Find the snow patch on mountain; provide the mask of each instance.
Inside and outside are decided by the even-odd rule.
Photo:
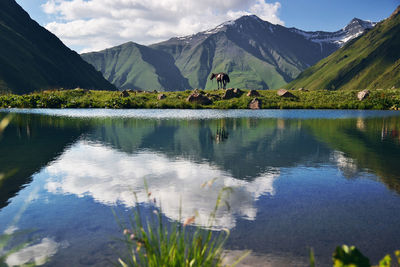
[[[347,25],[338,31],[334,32],[315,31],[315,32],[304,31],[296,28],[289,28],[290,31],[300,35],[309,40],[320,45],[321,52],[326,44],[333,44],[340,48],[347,42],[362,35],[367,30],[373,28],[376,24],[375,22],[367,21],[355,18]],[[235,20],[231,20],[223,23],[211,29],[187,36],[171,38],[180,41],[186,44],[195,44],[207,38],[212,35],[220,32],[224,32],[232,28],[236,29],[239,34],[241,34],[246,31],[251,31],[255,27],[264,30],[266,34],[275,34],[277,27],[281,27],[283,26],[278,26],[265,21],[254,15],[247,15]]]
[[[341,47],[346,43],[351,40],[358,37],[363,34],[367,30],[373,28],[377,23],[369,21],[364,21],[360,19],[354,18],[347,26],[340,30],[335,32],[325,32],[321,31],[313,32],[308,32],[293,28],[290,29],[291,31],[301,35],[305,38],[311,41],[320,44],[322,48],[322,43],[333,43]]]

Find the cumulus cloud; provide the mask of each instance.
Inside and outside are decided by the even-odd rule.
[[[281,6],[279,2],[270,3],[265,0],[227,0],[217,2],[213,0],[149,0],[144,2],[137,0],[48,0],[42,6],[45,13],[55,16],[57,20],[47,24],[46,28],[62,39],[66,45],[72,47],[77,46],[84,47],[84,51],[100,50],[108,47],[117,45],[128,41],[132,41],[143,44],[148,44],[162,41],[174,36],[184,36],[212,28],[225,21],[235,19],[243,15],[254,14],[265,20],[275,24],[284,24],[279,18],[279,10]]]
[[[254,202],[262,195],[271,195],[275,194],[273,183],[279,175],[279,170],[263,174],[251,181],[246,181],[235,179],[228,173],[206,163],[196,163],[182,159],[170,159],[166,156],[148,151],[131,155],[97,144],[80,141],[63,154],[57,161],[47,167],[45,171],[49,174],[50,178],[45,185],[48,191],[57,194],[72,194],[79,197],[90,196],[97,202],[107,205],[112,205],[119,203],[131,208],[135,203],[135,198],[132,192],[136,192],[139,202],[157,205],[161,204],[164,214],[171,219],[178,220],[181,212],[183,220],[196,214],[196,224],[207,226],[208,219],[215,206],[219,192],[225,187],[230,187],[234,189],[227,200],[230,204],[230,210],[224,206],[219,209],[214,226],[218,228],[231,228],[236,225],[236,215],[249,220],[254,220],[257,212]],[[156,198],[156,204],[148,198],[144,184],[145,178],[152,196]],[[217,178],[213,183],[209,183],[213,178]],[[208,185],[202,188],[201,184]]]

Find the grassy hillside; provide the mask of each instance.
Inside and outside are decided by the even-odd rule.
[[[105,80],[100,72],[96,71],[91,65],[82,60],[78,54],[65,46],[59,39],[30,18],[28,14],[13,0],[0,0],[0,92],[26,93],[36,90],[55,88],[73,88],[80,87],[90,89],[114,90],[116,88]]]
[[[98,52],[82,54],[82,58],[94,66],[97,70],[101,71],[106,79],[121,89],[138,89],[142,90],[151,89],[163,90],[167,89],[172,90],[183,90],[189,87],[187,80],[182,76],[177,68],[174,64],[174,60],[169,54],[159,51],[131,42],[125,44]]]
[[[288,88],[297,87],[305,87],[309,89],[327,89],[331,90],[340,89],[371,89],[400,87],[400,6],[390,17],[380,23],[367,33],[357,39],[352,41],[325,59],[301,73],[298,78],[286,86]]]

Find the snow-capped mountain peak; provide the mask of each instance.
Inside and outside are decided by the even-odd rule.
[[[257,34],[275,34],[278,29],[282,32],[285,27],[279,25],[275,25],[261,19],[255,15],[246,15],[234,20],[227,21],[211,29],[207,30],[191,35],[173,38],[172,39],[192,46],[208,38],[209,36],[223,32],[232,31],[239,35],[246,34],[253,32],[257,32]],[[304,38],[320,45],[321,51],[324,50],[326,45],[332,47],[336,46],[337,48],[342,46],[349,41],[359,36],[376,25],[374,22],[362,20],[354,17],[344,28],[335,32],[313,31],[305,31],[294,28],[286,28],[287,30],[300,35]]]
[[[325,32],[321,31],[313,32],[308,32],[293,28],[291,30],[305,37],[305,38],[321,45],[321,49],[323,43],[332,43],[337,45],[340,47],[349,41],[359,36],[369,29],[373,28],[376,24],[375,22],[367,21],[356,18],[353,18],[344,28],[338,31],[334,32]]]

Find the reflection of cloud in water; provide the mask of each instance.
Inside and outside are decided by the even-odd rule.
[[[49,238],[43,238],[39,244],[32,245],[22,249],[10,255],[6,258],[6,262],[8,266],[20,266],[29,263],[35,263],[35,265],[42,265],[51,257],[58,251],[59,244],[53,240]]]
[[[355,160],[346,156],[343,152],[334,150],[331,155],[331,160],[336,163],[336,164],[345,177],[351,178],[356,176],[358,173],[358,168],[357,164]]]
[[[218,194],[222,188],[230,185],[234,190],[229,199],[230,211],[224,207],[220,208],[215,226],[232,228],[235,224],[234,213],[250,220],[254,220],[256,215],[256,209],[253,204],[262,194],[274,194],[273,181],[279,175],[278,171],[264,174],[251,181],[245,181],[234,179],[227,173],[205,163],[195,163],[181,159],[172,160],[163,155],[145,151],[134,155],[126,154],[98,144],[79,142],[62,155],[56,162],[45,169],[51,175],[46,187],[52,193],[74,194],[80,197],[87,195],[91,196],[98,202],[109,205],[120,203],[130,207],[135,203],[132,191],[137,192],[139,202],[147,202],[148,198],[144,188],[144,177],[147,182],[149,190],[162,206],[164,214],[170,218],[175,220],[179,219],[180,200],[182,200],[182,217],[186,218],[197,213],[196,224],[205,225],[210,214],[214,208]],[[214,178],[218,178],[211,187],[200,188],[202,184]]]

